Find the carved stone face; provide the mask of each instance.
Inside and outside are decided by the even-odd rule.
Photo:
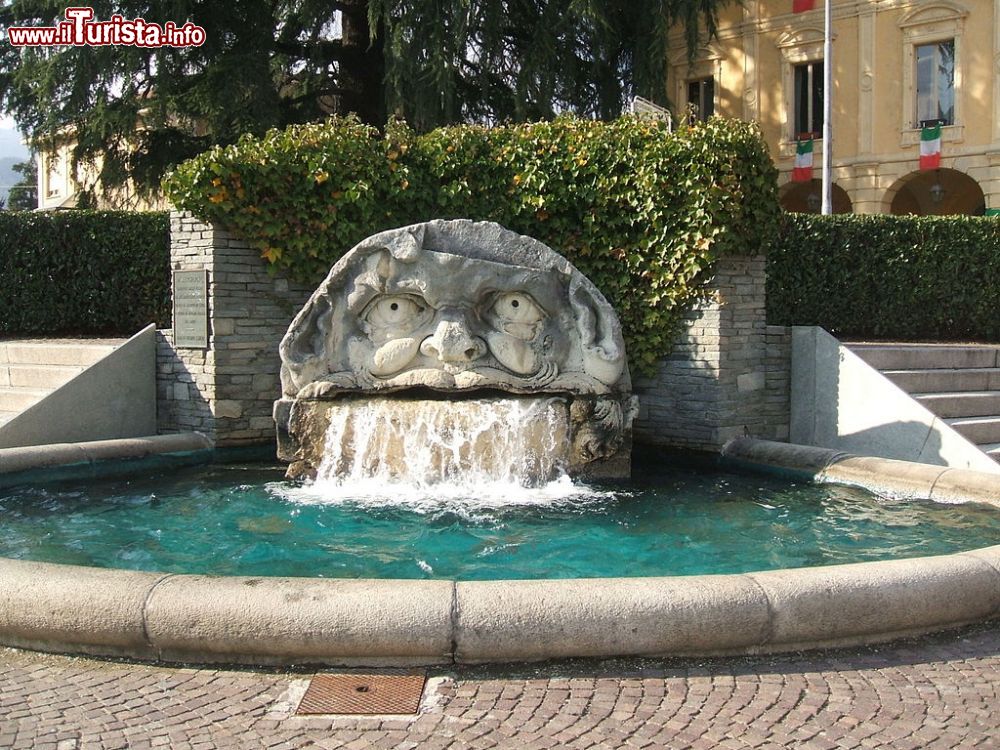
[[[343,257],[293,322],[281,345],[283,390],[286,397],[315,398],[350,391],[377,391],[424,387],[442,391],[490,389],[519,393],[558,392],[597,394],[629,391],[621,331],[615,314],[598,290],[563,258],[537,241],[510,232],[493,223],[462,221],[437,221],[382,233],[364,241]]]
[[[496,392],[532,395],[524,400],[560,404],[561,427],[542,430],[562,434],[561,447],[549,458],[573,475],[624,477],[629,473],[630,426],[635,410],[618,318],[598,290],[564,258],[536,240],[512,233],[491,222],[432,221],[375,235],[352,249],[334,267],[292,323],[281,344],[283,396],[274,405],[279,457],[289,462],[289,477],[314,476],[327,451],[327,434],[334,412],[349,420],[354,410],[391,392],[417,389],[466,394],[470,399],[496,400]],[[490,445],[493,436],[487,434],[479,443]]]

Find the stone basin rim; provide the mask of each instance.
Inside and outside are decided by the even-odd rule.
[[[876,643],[1000,618],[1000,547],[996,546],[941,556],[735,574],[661,577],[482,581],[231,577],[125,571],[0,558],[0,645],[49,652],[191,664],[386,666],[535,661],[569,658],[712,656],[783,652]]]
[[[532,661],[549,659],[753,654],[873,643],[1000,618],[1000,549],[999,545],[949,555],[735,574],[660,577],[481,581],[232,577],[128,571],[0,558],[0,644],[33,650],[168,662],[262,665],[387,666]],[[760,466],[764,455],[774,470],[836,474],[832,451],[744,440],[725,449],[729,458]],[[902,485],[913,487],[914,475],[948,489],[948,468],[888,461],[889,470],[905,463]],[[989,494],[1000,491],[994,475],[983,475],[977,490],[975,471],[958,474],[972,483],[969,499],[990,502]],[[836,453],[848,466],[844,479],[861,484],[857,477],[885,460],[861,458],[858,466]]]

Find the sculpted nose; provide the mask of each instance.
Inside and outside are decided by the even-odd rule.
[[[420,350],[422,354],[439,360],[444,363],[465,363],[470,362],[484,355],[486,351],[486,346],[482,339],[471,334],[465,322],[461,317],[455,316],[440,321],[432,335],[428,337],[421,343]]]

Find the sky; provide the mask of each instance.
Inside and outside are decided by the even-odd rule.
[[[27,148],[22,142],[22,136],[16,129],[13,119],[5,116],[0,116],[0,158],[7,157],[16,157],[23,158],[27,157],[29,153]]]

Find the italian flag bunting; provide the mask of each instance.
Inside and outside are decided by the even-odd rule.
[[[931,170],[940,168],[941,152],[941,126],[939,122],[937,125],[923,127],[921,131],[920,155],[919,170]]]
[[[799,182],[807,182],[812,180],[813,176],[813,140],[811,139],[797,141],[797,146],[794,166],[792,174],[792,181]]]
[[[792,13],[799,13],[811,10],[814,8],[814,0],[792,0]]]

